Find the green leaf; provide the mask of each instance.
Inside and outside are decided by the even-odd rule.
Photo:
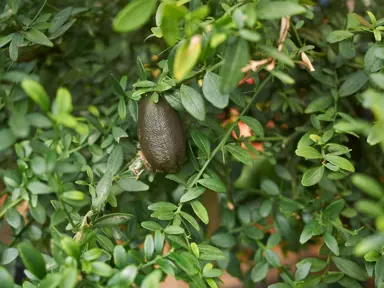
[[[303,157],[307,159],[321,159],[323,158],[319,151],[314,148],[310,146],[301,146],[303,147],[299,147],[295,152],[297,156]]]
[[[170,259],[185,272],[188,276],[192,276],[197,274],[199,270],[199,263],[197,259],[191,254],[187,252],[183,251],[182,252],[178,252],[174,253],[170,256]]]
[[[98,248],[91,248],[93,249],[86,251],[87,252],[83,253],[82,258],[87,261],[93,261],[97,259],[103,254],[103,250],[102,250]],[[115,246],[118,247],[122,247],[120,246]],[[105,253],[107,253],[106,251]]]
[[[61,274],[62,278],[60,288],[74,288],[76,284],[78,275],[76,268],[68,267],[66,268],[65,268]]]
[[[109,227],[119,225],[124,223],[134,218],[135,217],[131,214],[123,213],[113,213],[105,215],[104,215],[100,217],[95,220],[93,226],[96,227]]]
[[[326,37],[327,42],[332,43],[334,43],[342,41],[349,38],[353,37],[354,34],[348,31],[342,30],[335,30],[337,31],[332,31],[332,32],[328,34],[327,39]]]
[[[21,242],[18,246],[19,253],[25,267],[33,274],[40,279],[44,278],[46,274],[45,262],[40,252],[30,244],[26,242]]]
[[[30,182],[27,187],[30,192],[34,194],[40,195],[41,194],[48,194],[54,192],[52,188],[49,186],[41,182],[35,181],[34,182]]]
[[[30,206],[30,211],[32,216],[38,223],[42,225],[45,223],[47,216],[46,209],[42,204],[38,202],[36,205],[36,207]]]
[[[176,226],[169,226],[164,229],[164,233],[169,234],[173,234],[171,235],[177,234],[175,235],[184,233],[184,229],[182,227]]]
[[[172,235],[168,234],[167,237],[170,240],[187,249],[189,249],[189,247],[187,243],[185,242],[184,238],[180,237],[182,236]]]
[[[19,254],[17,249],[15,248],[8,248],[4,250],[2,256],[1,264],[4,265],[10,264],[12,262],[17,258]]]
[[[338,199],[340,200],[333,201],[324,211],[324,216],[332,220],[338,217],[338,216],[344,208],[345,204],[345,200],[343,199]]]
[[[249,55],[249,49],[247,41],[239,38],[237,38],[232,44],[228,44],[224,57],[224,63],[221,68],[220,79],[221,80],[220,87],[222,92],[227,93],[231,92],[233,88],[235,88],[240,80],[243,78],[243,74],[240,70],[248,63]]]
[[[278,176],[282,179],[286,181],[290,181],[292,180],[292,176],[289,170],[285,167],[281,165],[276,165],[275,167],[275,171],[277,175]]]
[[[54,288],[59,286],[62,279],[62,277],[61,275],[57,273],[52,273],[54,274],[49,274],[40,282],[39,287],[40,288]]]
[[[264,233],[260,230],[257,228],[253,226],[248,226],[250,227],[245,227],[242,231],[246,236],[250,238],[255,240],[259,240],[263,238],[264,237]]]
[[[22,33],[25,38],[34,43],[50,47],[53,47],[54,45],[48,38],[46,35],[39,31],[35,29],[31,28],[31,29],[27,31],[23,31]]]
[[[140,81],[141,79],[142,81],[147,80],[147,76],[146,71],[142,62],[140,58],[140,56],[138,56],[137,59],[136,63],[137,71]]]
[[[224,233],[218,233],[213,235],[211,238],[212,243],[216,246],[223,248],[230,248],[236,245],[236,239],[232,235],[222,232]]]
[[[157,0],[133,0],[126,5],[117,15],[113,20],[113,28],[116,32],[125,33],[136,30],[143,26],[150,18],[154,11],[157,5]]]
[[[353,184],[358,188],[368,195],[375,198],[380,199],[384,197],[384,189],[380,183],[373,178],[369,176],[362,174],[354,174],[351,179]]]
[[[252,157],[248,151],[235,144],[227,144],[226,146],[225,144],[225,149],[235,158],[246,165],[251,165],[253,161]]]
[[[80,191],[74,190],[70,190],[72,191],[67,191],[62,194],[62,195],[65,200],[80,201],[84,199],[84,193]]]
[[[367,52],[365,53],[364,62],[364,70],[367,74],[377,72],[383,68],[384,66],[384,60],[378,57],[378,52],[384,47],[383,44],[379,43],[375,43],[375,44],[371,46]]]
[[[14,136],[18,138],[25,138],[29,136],[30,130],[30,124],[25,116],[25,114],[17,111],[13,111],[12,114],[9,119],[8,123]]]
[[[324,278],[323,279],[324,283],[329,284],[338,282],[342,277],[343,279],[344,273],[340,272],[327,271]]]
[[[204,134],[200,132],[196,131],[192,131],[191,134],[192,138],[194,142],[200,150],[204,152],[204,153],[207,158],[209,157],[211,153],[211,149],[210,144],[208,137]]]
[[[329,265],[328,264],[328,263],[318,258],[310,257],[306,258],[305,258],[297,263],[295,267],[299,268],[309,262],[311,263],[310,273],[311,272],[318,272],[322,270]]]
[[[207,225],[209,223],[209,219],[207,211],[205,207],[200,202],[195,200],[196,201],[192,201],[191,204],[192,207],[194,212],[195,212],[196,216],[198,216],[203,223]]]
[[[163,229],[161,228],[163,227],[159,224],[155,222],[151,221],[145,221],[141,223],[141,226],[146,229],[151,231],[155,231]]]
[[[76,19],[71,19],[71,20],[62,26],[54,32],[51,34],[49,38],[52,40],[53,39],[55,39],[63,35],[76,21]]]
[[[127,115],[127,109],[126,104],[124,98],[125,97],[120,97],[120,99],[118,105],[118,113],[121,120],[125,120],[125,119]]]
[[[122,176],[119,181],[118,181],[115,183],[125,191],[132,192],[147,191],[149,188],[150,187],[146,184],[138,180],[134,177],[130,176],[126,175],[128,176]]]
[[[219,249],[215,247],[210,245],[201,244],[197,246],[199,249],[200,255],[199,259],[202,260],[210,261],[223,260],[226,258],[224,253]]]
[[[5,219],[10,226],[16,229],[17,229],[20,227],[22,219],[21,216],[18,211],[14,208],[9,208],[6,213],[5,215]]]
[[[384,120],[382,121],[376,122],[373,126],[369,134],[367,139],[367,143],[371,145],[375,145],[381,142],[384,143],[384,134],[381,132],[384,131]]]
[[[127,286],[124,287],[130,287],[127,285],[131,285],[134,282],[138,272],[138,268],[134,265],[130,265],[121,270],[120,275],[120,279],[123,284]]]
[[[201,179],[197,182],[200,184],[205,187],[206,187],[211,190],[215,191],[219,193],[224,193],[228,190],[227,189],[225,185],[220,179],[214,178],[204,178],[206,179]]]
[[[341,97],[343,97],[351,95],[359,91],[367,82],[369,78],[364,72],[365,71],[359,71],[348,75],[345,81],[341,86],[339,90],[339,93]]]
[[[52,106],[52,112],[54,115],[58,115],[65,114],[72,112],[73,107],[72,106],[72,98],[70,92],[65,88],[59,88],[57,91],[56,98]]]
[[[194,217],[189,214],[185,212],[181,211],[180,214],[184,219],[188,222],[198,231],[200,231],[200,227],[197,221],[196,221]]]
[[[10,34],[6,36],[0,38],[0,48],[4,47],[6,45],[10,42],[11,42],[12,38],[13,38],[13,34]]]
[[[280,233],[275,233],[271,235],[268,239],[267,243],[267,247],[269,247],[269,248],[273,247],[277,245],[281,242],[281,237]]]
[[[373,201],[367,200],[363,200],[363,199],[356,202],[355,205],[356,210],[360,212],[371,216],[376,217],[383,215],[384,215],[384,211],[379,203]]]
[[[114,138],[117,143],[120,143],[120,139],[123,138],[127,138],[128,136],[128,135],[122,128],[114,126],[112,129],[112,134]]]
[[[49,98],[44,88],[37,82],[33,80],[29,79],[26,79],[21,82],[22,89],[23,88],[26,93],[42,110],[47,111],[49,110],[50,102]]]
[[[280,194],[280,192],[279,188],[276,183],[271,180],[267,179],[265,180],[263,180],[261,184],[261,189],[267,194],[271,196],[276,196]]]
[[[224,271],[216,268],[214,268],[210,270],[203,274],[204,277],[207,278],[214,278],[222,276],[224,273]]]
[[[368,277],[364,269],[362,268],[354,262],[350,260],[344,258],[338,257],[332,257],[333,264],[334,263],[337,267],[337,268],[345,274],[351,277],[360,281],[365,281]]]
[[[265,252],[265,256],[268,263],[274,267],[279,267],[281,266],[280,259],[277,253],[269,249],[266,249]]]
[[[326,146],[327,150],[333,155],[341,155],[346,154],[350,152],[350,149],[346,146],[334,143],[328,143]]]
[[[14,135],[11,130],[6,128],[7,129],[4,129],[0,130],[0,139],[2,139],[2,141],[0,141],[0,151],[6,150],[7,149],[13,145],[16,141],[16,139]]]
[[[182,106],[181,100],[180,91],[176,90],[171,93],[164,94],[164,97],[170,106],[174,109],[178,111],[184,111],[183,104]]]
[[[109,277],[113,274],[113,270],[110,266],[105,263],[97,261],[91,263],[91,269],[92,273],[98,275],[102,277]]]
[[[384,89],[384,74],[382,73],[372,73],[374,74],[370,74],[370,79],[378,88],[383,89]]]
[[[12,37],[12,40],[9,46],[9,53],[11,60],[16,62],[18,58],[19,54],[19,48],[20,44],[18,40],[17,41],[15,37],[16,36]],[[21,34],[18,33],[14,35],[16,35],[21,36],[18,38],[22,39],[22,38]]]
[[[364,260],[368,262],[375,262],[379,259],[381,255],[376,251],[372,251],[367,253],[364,255]]]
[[[144,243],[144,254],[147,261],[148,261],[152,258],[154,251],[154,242],[153,238],[151,234],[147,234],[149,235],[146,235]]]
[[[278,61],[279,61],[291,67],[294,67],[294,63],[292,59],[289,58],[289,56],[281,52],[280,52],[275,48],[271,46],[261,45],[259,45],[259,48],[269,56],[270,56]]]
[[[351,163],[351,162],[344,158],[339,156],[331,155],[330,156],[329,154],[325,156],[325,160],[342,169],[352,172],[356,171],[355,170],[354,166]]]
[[[332,97],[330,96],[324,96],[316,99],[309,104],[305,110],[305,113],[308,114],[320,111],[324,111],[325,110],[332,105]]]
[[[273,2],[263,2],[266,4],[260,5],[260,3],[257,7],[257,14],[261,19],[272,20],[276,19],[280,19],[281,17],[294,15],[301,14],[306,12],[306,9],[298,4],[297,3],[281,1],[275,1]]]
[[[260,34],[254,31],[246,29],[240,29],[239,33],[240,37],[248,41],[253,42],[257,42],[261,40],[262,38]]]
[[[123,163],[124,159],[124,155],[122,147],[120,145],[116,145],[115,147],[108,158],[107,166],[107,170],[110,170],[112,175],[116,175],[118,172]]]
[[[303,186],[312,186],[316,184],[322,179],[324,172],[324,166],[319,166],[307,170],[304,174],[301,182]]]
[[[333,235],[327,232],[325,233],[324,234],[324,241],[326,245],[335,255],[339,256],[339,249],[338,244],[336,240]]]
[[[220,109],[227,107],[229,100],[229,95],[228,93],[224,93],[220,91],[220,76],[212,72],[207,72],[204,77],[203,82],[202,90],[205,97],[212,105]]]
[[[51,21],[51,25],[49,29],[49,31],[51,34],[57,31],[58,31],[59,28],[63,26],[65,22],[69,19],[73,10],[72,7],[68,7],[60,11],[56,14],[55,15]]]
[[[349,288],[362,288],[362,287],[359,282],[347,276],[343,276],[338,282],[342,287]]]
[[[160,210],[173,211],[177,209],[177,206],[175,204],[168,202],[158,202],[153,204],[152,204],[148,206],[148,209],[154,211]]]
[[[196,35],[192,37],[189,41],[184,41],[178,45],[175,56],[174,62],[173,73],[176,80],[179,81],[185,78],[188,74],[195,66],[199,58],[201,51],[201,37]]]
[[[377,254],[379,253],[375,252],[380,250],[384,243],[384,236],[381,232],[381,234],[376,234],[368,236],[367,236],[363,239],[355,246],[354,251],[355,255],[360,257],[364,255],[365,260],[371,262],[370,260],[376,261],[377,259],[372,260],[373,256],[375,259]],[[380,253],[379,256],[381,255]],[[366,259],[369,258],[371,259]]]
[[[180,30],[179,23],[182,18],[187,14],[188,10],[184,6],[171,3],[166,3],[162,8],[162,14],[160,27],[165,41],[169,46],[173,46],[178,40],[180,36]]]
[[[206,112],[205,111],[205,104],[203,98],[199,92],[198,92],[194,89],[188,86],[183,84],[180,89],[181,97],[181,101],[186,111],[199,121],[204,121]]]
[[[182,197],[181,196],[180,202],[183,203],[193,200],[197,198],[204,193],[206,189],[202,187],[194,187],[189,189],[188,190]]]
[[[256,264],[251,271],[251,277],[252,281],[256,283],[261,281],[261,280],[265,279],[269,270],[269,268],[268,264],[263,262],[260,262]]]
[[[2,288],[13,288],[14,286],[13,278],[9,273],[4,267],[0,266],[0,280]]]
[[[174,212],[173,212],[169,210],[158,210],[151,214],[151,217],[158,218],[156,219],[163,220],[172,220],[175,216]]]
[[[163,250],[164,246],[164,242],[165,238],[164,234],[158,230],[155,232],[154,243],[156,253],[161,254]]]
[[[382,255],[376,263],[375,266],[375,285],[376,287],[380,287],[384,280],[384,256]]]
[[[115,245],[112,242],[109,238],[101,234],[97,234],[96,237],[97,242],[98,242],[103,249],[111,253],[113,253]]]
[[[262,124],[256,119],[252,117],[248,116],[241,116],[240,119],[242,121],[254,132],[257,137],[264,137],[264,130]]]
[[[295,276],[295,280],[298,281],[304,280],[306,278],[310,271],[312,263],[308,262],[299,267],[296,271]]]
[[[107,170],[107,171],[103,176],[98,183],[96,187],[96,198],[92,199],[92,203],[95,207],[99,208],[104,204],[108,197],[111,189],[112,185],[113,178],[110,170]]]
[[[293,85],[295,82],[294,78],[293,78],[288,74],[278,70],[272,70],[271,73],[274,76],[284,83],[289,85]]]

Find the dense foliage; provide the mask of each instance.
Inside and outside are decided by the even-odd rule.
[[[1,2],[0,27],[0,144],[4,202],[0,211],[1,224],[11,228],[11,240],[1,246],[0,286],[9,287],[156,287],[169,275],[185,281],[192,287],[217,287],[224,272],[240,279],[247,288],[261,282],[262,287],[360,287],[370,282],[384,288],[384,201],[384,72],[384,45],[382,39],[384,28],[384,6],[379,1],[245,0],[136,0],[130,1],[108,0],[9,0]],[[149,171],[144,167],[137,136],[138,103],[144,96],[155,102],[163,97],[180,115],[185,127],[187,157],[181,172],[173,174]],[[302,257],[290,266],[281,258],[287,253],[306,251],[315,246],[315,255]],[[219,205],[220,218],[213,232],[207,232],[212,208]],[[214,191],[217,202],[203,202],[208,190]],[[266,277],[270,270],[278,271],[278,280],[270,282]]]

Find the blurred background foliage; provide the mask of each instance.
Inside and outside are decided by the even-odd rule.
[[[219,287],[223,273],[238,278],[245,287],[382,287],[384,279],[383,151],[384,147],[384,47],[382,43],[384,8],[380,1],[226,0],[157,1],[153,0],[113,1],[8,0],[0,5],[0,70],[0,149],[3,203],[0,213],[2,229],[11,235],[1,246],[0,280],[8,287],[157,287],[168,275],[184,281],[192,287]],[[180,114],[187,134],[187,157],[183,170],[177,174],[153,173],[144,169],[138,146],[138,100],[148,96],[155,102],[162,96]]]

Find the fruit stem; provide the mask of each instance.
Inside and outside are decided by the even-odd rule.
[[[237,120],[233,122],[221,141],[211,154],[210,156],[204,164],[204,165],[200,170],[197,175],[194,179],[189,186],[189,188],[190,188],[197,184],[198,181],[208,166],[211,161],[215,156],[217,152],[219,152],[226,143],[232,132],[232,131],[236,126],[241,116],[244,116],[252,106],[256,98],[260,92],[271,78],[273,77],[270,73],[260,84],[254,93],[251,100],[243,110]]]

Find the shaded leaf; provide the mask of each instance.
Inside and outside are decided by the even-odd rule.
[[[116,16],[113,20],[113,29],[118,32],[125,33],[139,29],[142,26],[149,20],[157,5],[157,0],[135,0],[128,3]]]
[[[214,106],[221,109],[226,107],[228,105],[229,99],[229,95],[228,93],[224,93],[220,91],[220,76],[212,72],[207,72],[204,77],[202,89],[203,91],[204,97]]]

